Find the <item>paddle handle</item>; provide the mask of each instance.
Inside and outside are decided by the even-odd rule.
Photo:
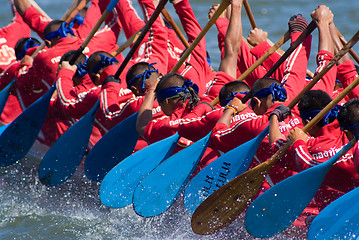
[[[182,56],[177,63],[172,69],[169,73],[173,73],[177,72],[180,67],[188,57],[201,40],[211,27],[216,21],[223,12],[229,5],[230,3],[226,0],[224,0],[220,5],[212,17],[205,26],[199,34],[187,49],[184,51]]]
[[[243,0],[243,5],[247,14],[247,16],[250,22],[252,29],[257,28],[257,25],[254,18],[253,14],[249,5],[248,0]]]
[[[186,39],[174,21],[169,13],[165,7],[162,11],[162,14],[165,19],[172,29],[173,29],[180,40],[185,47],[186,48],[188,48],[190,46]]]
[[[291,101],[288,106],[289,108],[293,108],[300,100],[303,95],[309,90],[335,65],[337,61],[341,58],[358,42],[359,38],[359,31],[358,31],[347,44],[343,46],[343,47],[334,57],[325,67],[322,71],[318,73],[308,85]]]
[[[124,43],[115,51],[110,55],[113,55],[115,57],[125,50],[126,49],[136,42],[142,31],[142,29],[139,30],[139,31],[134,34]]]
[[[359,64],[359,57],[353,49],[351,48],[349,51],[350,54],[357,63]],[[339,37],[339,38],[343,45],[346,45],[347,43],[347,42],[344,37],[339,31],[336,27],[336,31]]]
[[[118,79],[121,74],[125,68],[125,67],[137,49],[147,33],[165,6],[168,0],[160,0],[155,10],[146,24],[142,29],[142,31],[140,35],[136,41],[133,45],[131,49],[124,60],[121,64],[114,77]]]
[[[275,71],[289,56],[314,30],[316,28],[316,24],[312,21],[307,27],[301,34],[298,38],[290,47],[281,57],[269,70],[264,76],[263,78],[268,77],[270,77]],[[244,103],[248,101],[250,97],[250,93],[247,93],[242,100],[243,104]]]
[[[268,51],[264,54],[254,63],[242,74],[237,79],[237,81],[242,81],[246,78],[259,66],[268,58],[278,49],[286,42],[290,39],[290,31],[287,31]],[[219,101],[218,95],[210,104],[213,106],[215,106]],[[248,99],[245,99],[247,97],[247,98],[249,98],[249,93],[248,96],[246,95],[242,100],[242,102],[246,102]]]
[[[108,16],[113,9],[117,4],[119,0],[111,0],[106,9],[89,34],[83,42],[79,48],[69,61],[70,65],[73,65],[74,63],[80,55],[91,40],[92,38],[101,26],[104,21]]]
[[[87,5],[87,0],[82,0],[76,7],[76,8],[68,13],[65,13],[64,17],[63,18],[67,23],[71,22],[74,17]]]
[[[289,56],[307,37],[311,34],[316,27],[316,26],[315,22],[312,21],[302,33],[298,38],[291,46],[282,56],[273,66],[265,75],[264,77],[270,77],[275,71]]]

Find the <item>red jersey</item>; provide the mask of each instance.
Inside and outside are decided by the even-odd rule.
[[[349,60],[337,66],[337,77],[340,82],[341,83],[343,88],[345,88],[354,80],[358,77],[358,76],[355,65],[354,64],[352,60]],[[347,100],[353,98],[359,98],[359,88],[357,87],[355,87],[346,97],[345,99]],[[339,93],[341,91],[343,91],[339,89]]]
[[[210,69],[207,62],[206,43],[205,37],[203,38],[196,47],[187,59],[182,65],[177,72],[178,73],[198,85],[199,89],[199,96],[202,97],[205,92],[208,85],[209,80],[213,78],[213,74]],[[181,21],[183,28],[187,35],[189,44],[191,44],[201,31],[202,30],[196,19],[188,0],[184,0],[174,4],[175,9]],[[169,67],[170,70],[174,67]]]

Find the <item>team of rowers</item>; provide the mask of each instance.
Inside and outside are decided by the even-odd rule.
[[[4,88],[16,77],[10,96],[0,117],[2,124],[11,123],[21,112],[39,98],[55,83],[57,90],[51,100],[47,116],[38,138],[41,143],[51,146],[63,133],[93,107],[100,98],[100,108],[97,113],[89,145],[89,149],[106,133],[117,124],[138,111],[136,128],[140,136],[134,152],[178,132],[181,137],[174,152],[178,152],[211,132],[210,143],[194,174],[223,154],[255,137],[269,125],[271,130],[259,147],[250,168],[266,160],[288,141],[292,144],[289,150],[270,171],[262,189],[264,191],[280,181],[296,173],[326,161],[352,139],[359,137],[359,88],[353,90],[315,126],[305,134],[301,129],[336,96],[358,76],[355,65],[347,54],[336,63],[311,90],[306,93],[295,107],[290,110],[287,106],[310,81],[306,76],[308,59],[311,52],[311,36],[307,37],[282,65],[269,77],[262,78],[281,56],[276,52],[269,57],[243,81],[234,81],[271,47],[267,41],[267,33],[257,28],[250,31],[247,40],[242,37],[241,11],[243,0],[232,0],[230,5],[215,23],[218,30],[218,45],[222,58],[217,72],[212,68],[206,48],[206,40],[202,39],[176,73],[170,73],[186,48],[166,21],[159,16],[118,79],[114,76],[124,58],[116,53],[118,37],[122,30],[128,39],[143,28],[159,3],[155,0],[138,0],[145,20],[140,19],[130,0],[120,0],[114,9],[106,19],[105,24],[95,35],[72,66],[70,60],[107,7],[109,0],[91,0],[91,5],[69,23],[61,20],[50,20],[27,0],[15,0],[12,4],[15,16],[11,24],[1,29],[0,87]],[[332,167],[316,196],[295,224],[304,226],[306,215],[314,216],[335,199],[359,185],[357,149],[357,144]],[[316,74],[329,63],[342,47],[333,20],[333,14],[328,7],[321,5],[310,14],[319,31]],[[188,0],[171,0],[181,22],[190,45],[198,35],[201,30]],[[301,14],[290,17],[288,24],[292,44],[309,25]],[[46,45],[44,49],[38,52],[40,41],[30,35],[32,29]],[[219,5],[212,5],[207,16],[212,17]],[[248,103],[240,101],[247,93],[251,97]],[[211,102],[218,96],[220,101],[212,107]]]

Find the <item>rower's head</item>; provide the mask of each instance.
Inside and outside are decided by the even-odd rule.
[[[98,85],[102,85],[103,80],[101,78],[101,74],[104,70],[107,67],[111,65],[119,65],[118,60],[108,53],[103,51],[97,51],[90,56],[87,63],[87,68],[86,68],[93,83],[98,86]]]
[[[283,85],[277,79],[271,78],[261,78],[256,81],[252,87],[250,91],[251,99],[250,103],[251,107],[255,113],[259,115],[263,115],[274,103],[279,102],[285,102],[287,98],[287,94],[285,89]]]
[[[345,103],[339,111],[338,114],[337,119],[339,123],[341,130],[344,131],[349,140],[351,140],[356,136],[357,141],[359,138],[359,99],[350,99],[349,101]]]
[[[31,54],[35,51],[35,47],[40,46],[40,41],[35,38],[29,37],[27,38],[22,38],[18,40],[16,44],[14,49],[15,51],[15,55],[17,60],[21,60],[26,54]]]
[[[248,93],[250,89],[248,85],[246,83],[239,81],[233,81],[224,85],[221,89],[219,93],[219,98],[220,104],[222,107],[227,105],[236,95],[237,98],[238,96],[240,100]]]
[[[87,73],[86,69],[87,57],[85,54],[81,53],[80,54],[73,64],[77,66],[77,69],[75,73],[75,74],[72,79],[73,79],[74,86],[76,86],[80,84],[81,80]],[[76,50],[71,50],[67,52],[61,57],[59,64],[59,68],[63,67],[62,66],[62,62],[65,61],[70,62],[70,61],[72,58],[77,52]]]
[[[54,20],[49,23],[46,26],[44,30],[44,39],[46,46],[50,48],[51,47],[55,46],[60,39],[68,36],[75,37],[73,30],[72,32],[72,27],[67,23],[65,21],[59,20]]]
[[[311,120],[324,108],[332,101],[331,97],[325,92],[321,90],[310,90],[304,94],[299,103],[298,107],[303,124],[304,126]],[[314,137],[320,129],[324,126],[334,121],[336,118],[338,112],[339,106],[334,108],[320,121],[313,127],[307,132]]]
[[[167,116],[170,116],[180,104],[186,104],[190,107],[194,107],[198,102],[200,100],[198,96],[198,87],[195,83],[194,85],[191,80],[187,79],[180,75],[176,73],[170,73],[161,78],[161,79],[157,85],[155,92],[157,100],[163,111]]]
[[[153,66],[156,64],[150,64],[146,62],[139,62],[132,66],[128,71],[126,75],[126,77],[127,87],[137,96],[144,96],[149,86],[149,82],[152,81],[158,81],[156,80],[162,76],[158,73],[158,70]]]

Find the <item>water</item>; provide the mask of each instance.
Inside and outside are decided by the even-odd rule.
[[[98,196],[99,185],[87,180],[80,169],[71,180],[62,186],[54,188],[48,188],[40,183],[37,176],[37,169],[39,162],[37,153],[45,151],[41,149],[32,152],[27,159],[23,159],[19,164],[0,170],[0,239],[251,239],[250,235],[246,232],[242,224],[244,219],[239,219],[225,229],[210,236],[200,236],[193,233],[190,226],[190,216],[179,202],[162,215],[151,218],[143,218],[136,215],[131,206],[121,209],[111,209],[103,206],[100,202]],[[287,21],[291,15],[301,13],[309,22],[310,18],[310,12],[316,8],[318,4],[325,4],[329,6],[335,15],[334,20],[337,27],[348,41],[358,30],[359,14],[359,2],[355,0],[347,0],[344,5],[343,1],[327,0],[320,1],[310,0],[254,0],[250,4],[258,27],[268,31],[270,39],[275,43],[287,29]],[[52,1],[40,0],[36,2],[53,18],[60,18],[70,4],[71,0]],[[219,64],[219,52],[217,46],[217,31],[214,26],[207,34],[207,46],[214,68],[217,69]],[[200,24],[204,26],[207,21],[207,13],[212,3],[202,0],[193,0],[191,3]],[[0,14],[0,26],[6,26],[12,18],[8,0],[0,0],[1,5]],[[289,230],[272,239],[305,239],[305,230],[291,227]],[[317,50],[317,31],[313,35],[312,53],[308,69],[315,71],[315,54]],[[250,29],[250,25],[243,10],[243,35],[247,35]],[[167,9],[178,24],[178,19],[173,11],[173,7],[168,4]],[[355,46],[354,50],[359,51],[359,47]],[[125,39],[119,39],[120,45]],[[288,43],[282,49],[288,49]],[[125,37],[122,33],[120,37]]]

